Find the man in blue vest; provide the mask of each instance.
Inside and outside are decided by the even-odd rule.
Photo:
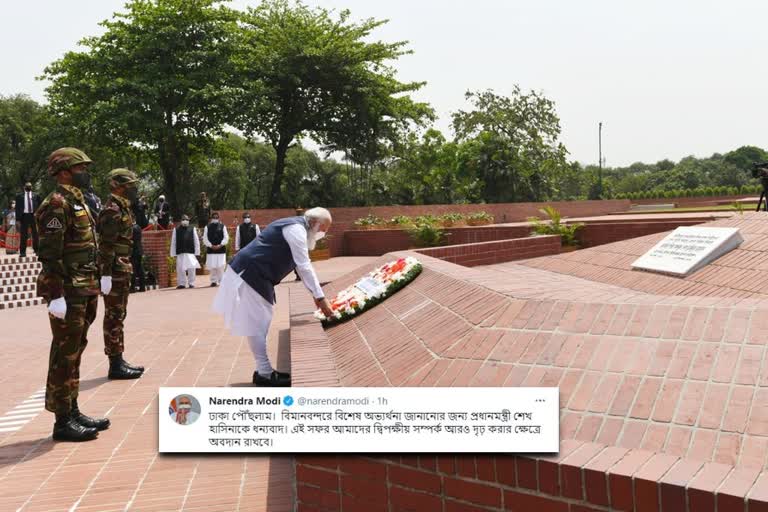
[[[324,237],[332,222],[330,212],[323,208],[314,208],[306,211],[304,215],[280,219],[269,224],[256,239],[240,250],[230,263],[223,277],[220,288],[214,300],[213,310],[224,316],[226,326],[230,329],[233,335],[247,337],[256,362],[256,370],[253,374],[253,383],[258,386],[283,387],[290,386],[290,375],[274,370],[267,355],[267,336],[272,318],[275,295],[274,287],[296,268],[303,282],[314,298],[316,306],[328,316],[332,314],[330,305],[324,294],[310,261],[308,251],[314,248],[316,241]]]

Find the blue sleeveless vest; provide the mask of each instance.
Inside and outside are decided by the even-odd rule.
[[[251,287],[270,303],[275,304],[275,294],[274,287],[285,277],[295,269],[295,265],[290,248],[282,233],[283,228],[295,224],[300,224],[309,230],[309,226],[304,217],[289,217],[274,221],[265,228],[254,241],[250,243],[238,252],[230,263],[230,267]]]

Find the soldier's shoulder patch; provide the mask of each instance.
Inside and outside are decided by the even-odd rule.
[[[65,200],[63,196],[59,193],[53,193],[50,197],[49,204],[50,204],[54,207],[58,208],[62,207],[65,203]]]
[[[63,227],[62,223],[60,221],[57,217],[53,217],[46,225],[46,229],[52,230],[56,230],[64,228]]]

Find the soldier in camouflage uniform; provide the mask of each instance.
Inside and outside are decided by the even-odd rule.
[[[49,318],[53,337],[51,346],[46,391],[46,409],[57,415],[52,438],[64,441],[86,441],[97,438],[98,431],[108,428],[110,420],[92,418],[82,414],[77,403],[79,388],[79,370],[82,354],[87,344],[87,332],[96,315],[99,291],[97,277],[95,223],[79,187],[88,182],[87,166],[92,162],[85,153],[75,148],[61,148],[51,154],[48,161],[48,173],[56,179],[57,187],[43,202],[35,214],[39,235],[39,259],[43,267],[37,281],[37,293],[48,302]]]
[[[131,204],[137,201],[138,180],[135,174],[127,169],[114,169],[108,176],[111,194],[99,215],[98,226],[99,238],[98,262],[101,279],[101,291],[104,296],[105,314],[103,324],[105,351],[110,360],[108,379],[132,379],[139,378],[145,369],[141,366],[132,366],[123,359],[124,345],[124,322],[127,312],[128,297],[132,284],[132,270],[131,257],[133,242],[133,230],[134,220],[131,211]]]

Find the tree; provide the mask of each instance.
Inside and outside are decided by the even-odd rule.
[[[558,194],[561,178],[568,172],[569,166],[566,160],[567,151],[559,141],[560,123],[553,102],[537,92],[524,93],[515,85],[510,96],[499,95],[490,90],[481,92],[467,92],[466,97],[475,109],[468,111],[459,111],[453,114],[453,127],[458,142],[471,142],[479,177],[485,181],[485,199],[496,202],[528,200],[539,201],[546,200]]]
[[[382,139],[390,138],[413,122],[419,123],[433,115],[427,104],[414,102],[407,94],[422,88],[423,82],[400,83],[388,63],[407,53],[406,42],[368,42],[371,32],[386,22],[368,19],[358,23],[350,21],[350,11],[342,11],[336,16],[322,8],[313,9],[285,0],[266,0],[259,7],[249,9],[244,18],[243,42],[238,60],[242,78],[241,115],[237,124],[246,134],[262,136],[275,149],[276,157],[268,208],[284,204],[281,197],[287,152],[292,143],[308,135],[323,145],[328,151],[343,150],[356,162],[368,163],[376,154]]]
[[[45,108],[27,96],[20,95],[5,97],[0,96],[0,195],[3,199],[0,208],[5,208],[10,197],[19,191],[22,184],[27,181],[35,182],[44,175],[46,158],[49,152],[43,143],[47,138],[52,119]]]
[[[52,108],[75,125],[83,138],[113,147],[134,145],[151,150],[162,172],[162,186],[176,218],[190,203],[189,185],[192,173],[190,165],[193,149],[210,145],[212,135],[219,133],[231,114],[234,96],[232,55],[237,44],[237,13],[219,4],[222,0],[131,0],[125,11],[102,23],[106,30],[102,36],[86,38],[80,42],[86,51],[69,53],[46,68],[44,76],[53,82],[47,90]]]

